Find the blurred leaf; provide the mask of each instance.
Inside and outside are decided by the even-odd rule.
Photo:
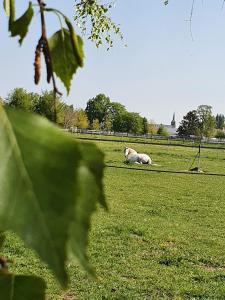
[[[9,274],[1,274],[0,272],[0,299],[3,300],[45,300],[45,287],[46,289],[45,283],[42,279],[34,276],[25,276]]]
[[[83,156],[84,161],[85,159],[85,164],[88,168],[90,172],[93,176],[98,189],[99,197],[99,201],[102,206],[107,209],[107,207],[103,190],[103,184],[101,179],[103,178],[104,164],[104,157],[103,155],[95,145],[91,143],[81,143],[80,142],[79,147]]]
[[[5,235],[1,232],[0,233],[0,250],[2,247],[5,239]]]
[[[25,13],[18,19],[10,24],[10,29],[12,37],[19,35],[20,36],[19,43],[22,44],[22,42],[28,31],[28,29],[34,13],[33,10],[32,6],[32,2],[29,2],[29,6]]]
[[[56,32],[49,40],[49,46],[53,65],[53,69],[56,74],[61,80],[67,89],[67,93],[69,93],[72,78],[78,67],[81,66],[81,61],[77,59],[74,55],[74,50],[71,41],[71,35],[70,31],[65,28]],[[82,39],[78,36],[76,36],[77,41],[76,48],[77,53],[79,53],[81,59],[83,62],[83,44]]]
[[[96,207],[96,203],[95,199],[99,199],[100,203],[106,208],[105,198],[104,197],[102,183],[103,170],[104,166],[103,161],[103,154],[97,150],[94,144],[88,143],[80,144],[81,153],[83,153],[83,160],[79,168],[79,174],[78,178],[79,184],[79,196],[78,196],[75,208],[75,219],[71,227],[71,234],[70,245],[74,253],[78,258],[83,267],[93,274],[93,271],[91,267],[88,263],[86,252],[86,248],[88,241],[88,231],[86,230],[90,228],[90,215],[95,211]]]
[[[98,201],[105,206],[102,183],[103,169],[103,156],[94,144],[77,143],[73,137],[64,133],[47,120],[38,116],[6,108],[0,107],[0,136],[1,140],[0,147],[1,166],[0,171],[0,229],[5,230],[10,229],[18,234],[28,246],[36,250],[42,260],[47,263],[63,286],[67,285],[67,275],[65,271],[65,262],[67,258],[67,245],[70,238],[73,251],[84,266],[90,270],[86,261],[85,248],[87,241],[87,234],[90,224],[91,213],[95,208]]]
[[[4,9],[6,13],[6,14],[9,18],[10,14],[10,0],[4,0],[3,5],[4,5]]]
[[[68,237],[68,228],[73,216],[74,203],[76,187],[75,169],[78,165],[80,157],[77,145],[68,136],[63,134],[48,121],[40,117],[14,110],[4,110],[1,106],[0,111],[0,135],[1,139],[0,150],[1,161],[0,178],[0,192],[1,196],[0,203],[1,208],[0,213],[0,229],[10,229],[18,233],[28,246],[36,250],[40,256],[52,269],[62,284],[65,285],[67,281],[67,276],[64,268],[64,264],[66,257],[65,245]]]

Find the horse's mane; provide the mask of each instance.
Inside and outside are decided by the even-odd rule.
[[[136,154],[138,152],[133,149],[128,147],[125,147],[124,152],[125,154],[127,149],[128,150],[128,154],[127,155],[131,154],[132,153]]]

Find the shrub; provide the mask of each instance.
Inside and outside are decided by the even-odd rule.
[[[169,136],[169,134],[166,128],[162,125],[161,124],[157,132],[157,134],[158,134],[162,136],[166,136],[165,137]]]
[[[216,138],[225,139],[225,132],[221,130],[218,130],[215,136]]]

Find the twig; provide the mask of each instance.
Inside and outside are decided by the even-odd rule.
[[[190,13],[190,18],[187,20],[185,21],[189,22],[190,33],[192,41],[194,41],[192,30],[192,24],[193,14],[194,10],[195,0],[192,0],[191,12]]]

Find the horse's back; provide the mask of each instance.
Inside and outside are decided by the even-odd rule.
[[[140,163],[145,164],[151,164],[151,162],[152,162],[150,157],[146,154],[142,153],[141,153],[139,154],[138,154],[140,161]]]

